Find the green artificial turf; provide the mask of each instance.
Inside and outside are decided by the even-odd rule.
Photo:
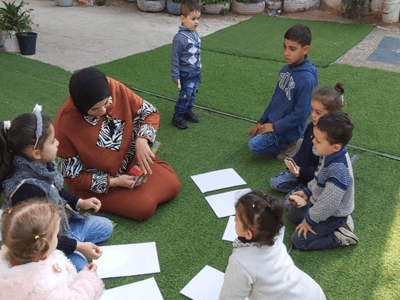
[[[356,24],[344,24],[329,22],[302,20],[281,19],[272,16],[258,15],[249,20],[242,22],[219,31],[214,34],[202,38],[202,49],[205,50],[239,56],[276,61],[284,63],[283,54],[283,39],[286,31],[292,26],[299,23],[306,25],[310,28],[312,35],[311,49],[309,55],[310,60],[317,66],[325,66],[335,61],[353,47],[363,40],[366,35],[372,31],[374,25]]]
[[[270,189],[269,180],[273,175],[285,169],[284,164],[273,159],[269,155],[257,156],[250,153],[247,147],[247,132],[253,123],[195,109],[202,122],[182,131],[170,125],[174,103],[143,93],[138,93],[158,108],[161,114],[160,129],[156,139],[162,143],[158,156],[169,163],[180,177],[182,188],[177,198],[159,207],[150,219],[140,223],[110,213],[98,213],[117,223],[112,236],[104,245],[112,245],[156,241],[161,270],[159,274],[108,279],[104,280],[107,289],[154,276],[165,300],[186,299],[178,293],[206,264],[224,272],[232,249],[231,243],[221,240],[228,218],[218,219],[204,198],[209,195],[242,187],[237,187],[202,194],[189,176],[225,168],[234,168],[247,183],[243,187],[258,188],[279,197],[285,196]],[[329,299],[352,299],[367,300],[400,298],[398,270],[400,262],[399,248],[400,204],[399,194],[400,162],[381,157],[370,153],[363,153],[354,166],[356,208],[352,215],[355,223],[355,233],[360,239],[359,245],[321,251],[293,252],[293,259],[296,265],[315,279],[321,286]],[[355,133],[350,143],[382,152],[399,155],[397,144],[399,128],[396,100],[399,94],[399,74],[382,71],[338,65],[320,69],[320,85],[333,85],[338,81],[344,81],[346,90],[345,97],[347,111],[356,125]],[[204,66],[197,104],[257,120],[266,106],[274,90],[282,63],[273,61],[227,55],[210,51],[202,51],[202,58]],[[7,120],[32,110],[35,103],[43,104],[43,112],[54,119],[57,111],[67,97],[70,74],[59,68],[0,51],[0,104],[0,121]],[[177,87],[170,81],[169,64],[170,45],[158,49],[99,66],[108,75],[130,85],[173,98],[177,97]],[[288,223],[285,215],[286,230],[285,243],[289,247],[289,238],[295,227]],[[350,149],[351,157],[360,151]]]

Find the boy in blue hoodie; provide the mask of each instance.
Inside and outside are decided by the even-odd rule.
[[[180,90],[179,97],[176,104],[174,116],[171,124],[181,129],[189,128],[187,122],[199,123],[198,117],[192,111],[200,79],[200,71],[202,66],[200,60],[200,51],[201,41],[198,33],[196,29],[198,26],[201,13],[199,4],[194,0],[186,0],[181,3],[180,17],[183,25],[179,27],[179,31],[175,36],[173,40],[171,56],[171,71],[172,81],[176,84]]]
[[[277,159],[282,160],[287,156],[292,157],[295,153],[297,140],[303,135],[307,120],[310,115],[311,109],[311,95],[314,88],[318,86],[318,72],[313,63],[308,60],[307,55],[310,49],[311,39],[311,32],[307,26],[300,24],[296,24],[287,31],[284,36],[284,56],[287,63],[281,70],[279,74],[279,80],[274,93],[270,102],[263,114],[255,126],[250,129],[249,134],[248,146],[251,152],[258,155],[268,153],[275,154]]]

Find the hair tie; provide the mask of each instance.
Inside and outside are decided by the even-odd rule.
[[[35,241],[36,240],[40,238],[39,235],[36,235],[35,237]]]
[[[342,93],[341,98],[343,104],[344,102],[344,97]]]
[[[255,208],[255,204],[253,204],[252,207]]]
[[[42,135],[42,126],[43,128],[41,112],[42,110],[42,106],[37,104],[36,104],[33,110],[33,112],[35,115],[37,121],[36,132],[35,131],[36,141],[34,147],[34,149],[36,149],[38,142],[39,139]]]
[[[10,214],[12,210],[13,209],[9,209],[7,212],[7,214]]]
[[[9,121],[4,121],[3,124],[3,129],[6,134],[9,129],[10,129],[11,125],[11,121],[7,120]]]

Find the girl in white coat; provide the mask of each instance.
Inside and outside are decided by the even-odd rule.
[[[283,243],[283,237],[278,235],[283,225],[283,215],[285,208],[283,200],[267,195],[260,191],[255,190],[240,197],[236,204],[235,228],[238,237],[233,243],[233,252],[229,259],[219,300],[235,300],[248,298],[250,300],[273,299],[298,300],[322,300],[326,299],[321,287],[308,275],[295,266]]]

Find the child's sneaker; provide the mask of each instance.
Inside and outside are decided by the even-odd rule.
[[[186,121],[182,115],[178,115],[174,114],[174,116],[172,120],[171,124],[181,129],[185,129],[189,127]]]
[[[340,243],[340,246],[346,246],[352,244],[357,244],[358,242],[358,238],[352,232],[348,230],[343,227],[339,227],[337,231],[334,231],[335,236],[339,239]]]
[[[186,112],[184,115],[184,119],[188,121],[193,123],[197,123],[199,122],[199,118],[191,111],[190,112]]]
[[[354,232],[354,223],[352,218],[350,214],[347,218],[347,219],[346,223],[341,227],[343,227],[348,230],[352,232]]]

